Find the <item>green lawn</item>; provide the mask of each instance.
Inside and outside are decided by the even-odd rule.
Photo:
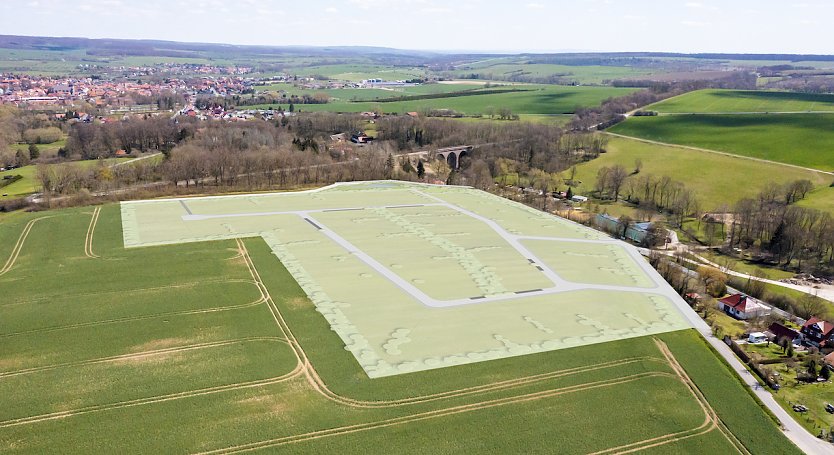
[[[674,377],[652,338],[646,337],[370,380],[261,238],[243,241],[264,287],[257,287],[247,262],[232,240],[124,249],[118,205],[104,206],[92,237],[92,258],[84,253],[94,207],[6,216],[0,226],[0,263],[10,257],[27,222],[49,216],[34,222],[16,260],[0,271],[0,449],[3,453],[200,452],[242,445],[296,453],[485,452],[536,452],[585,453],[697,428],[705,416],[686,386]],[[798,453],[728,370],[693,330],[660,335],[730,429],[754,453]],[[392,400],[446,394],[426,401],[394,406],[353,407],[332,400],[313,389],[305,375],[283,376],[297,365],[278,320],[280,314],[327,388],[352,400]],[[696,447],[721,453],[733,451],[727,440],[715,430],[659,448],[686,450]],[[334,430],[335,435],[313,439],[303,434]],[[271,293],[274,305],[259,299],[261,288]],[[496,387],[495,382],[523,378],[520,382]],[[463,394],[450,392],[469,387],[486,387]],[[350,425],[362,425],[366,430],[344,433]],[[402,419],[398,425],[381,426],[391,419]]]
[[[607,98],[625,95],[634,91],[634,89],[606,87],[574,87],[537,85],[534,90],[529,91],[455,97],[419,100],[383,102],[355,102],[343,101],[320,104],[296,105],[296,111],[360,112],[378,109],[385,113],[403,113],[411,111],[422,111],[428,109],[451,109],[464,114],[484,114],[489,106],[496,109],[509,108],[516,114],[525,114],[548,115],[573,113],[579,107],[589,107],[598,105]],[[286,110],[289,105],[280,105]],[[269,105],[252,107],[269,107]]]
[[[834,114],[785,114],[727,115],[694,115],[643,117],[633,117],[611,128],[611,132],[660,142],[692,146],[828,171],[834,171]]]
[[[820,111],[834,111],[834,94],[820,94],[772,91],[753,91],[707,89],[691,92],[650,105],[645,109],[657,111],[661,113],[711,113],[734,112],[789,112]]]
[[[743,197],[755,197],[766,185],[786,183],[798,179],[809,179],[824,193],[828,192],[829,176],[819,173],[751,160],[669,146],[650,144],[625,138],[611,137],[607,147],[608,151],[597,158],[577,166],[576,180],[581,181],[577,194],[586,194],[593,190],[598,170],[604,166],[610,167],[620,164],[630,171],[634,169],[636,158],[642,161],[641,175],[650,174],[656,177],[668,176],[694,190],[703,210],[713,210],[725,205],[730,206]],[[824,199],[811,192],[809,202]],[[819,209],[826,209],[828,202],[824,200]],[[640,178],[638,174],[627,179]],[[761,176],[768,176],[767,180],[761,180]]]

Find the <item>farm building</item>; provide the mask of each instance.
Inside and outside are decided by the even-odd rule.
[[[623,226],[619,219],[607,214],[598,214],[595,219],[595,224],[607,232],[613,233],[619,236],[621,235],[627,239],[639,244],[643,242],[647,236],[652,223],[648,222],[634,223],[628,225],[623,236]]]
[[[757,300],[744,294],[735,294],[723,298],[718,301],[718,308],[727,314],[737,319],[744,320],[768,315],[771,309]]]

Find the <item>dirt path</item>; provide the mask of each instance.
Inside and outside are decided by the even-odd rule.
[[[4,266],[0,270],[0,277],[10,271],[19,256],[26,239],[31,231],[34,224],[38,221],[53,217],[51,216],[43,216],[45,217],[36,218],[29,221],[25,226],[21,234],[13,248],[11,253]]]
[[[89,227],[86,235],[84,249],[85,247],[85,255],[90,258],[98,258],[101,256],[94,254],[92,246],[93,246],[93,236],[96,225],[101,211],[101,207],[96,207],[93,212]]]
[[[601,133],[611,136],[656,145],[695,151],[704,152],[731,157],[759,162],[769,164],[788,167],[801,170],[824,174],[830,176],[834,176],[834,172],[816,169],[759,158],[751,157],[725,152],[685,145],[674,144],[651,140],[609,132],[608,130]]]

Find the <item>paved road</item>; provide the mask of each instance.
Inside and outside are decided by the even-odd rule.
[[[712,335],[711,331],[707,328],[706,332],[700,331],[707,340],[728,363],[746,386],[750,388],[756,396],[777,418],[783,425],[784,434],[802,450],[810,455],[834,454],[834,445],[822,441],[807,431],[786,411],[779,405],[768,389],[761,387],[755,377],[749,372],[726,344]]]

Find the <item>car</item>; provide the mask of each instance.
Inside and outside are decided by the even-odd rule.
[[[799,404],[795,404],[797,405],[793,405],[793,409],[796,413],[797,412],[803,413],[808,411],[808,409],[806,406]]]
[[[828,413],[834,414],[834,405],[827,403],[826,402],[825,409]]]

